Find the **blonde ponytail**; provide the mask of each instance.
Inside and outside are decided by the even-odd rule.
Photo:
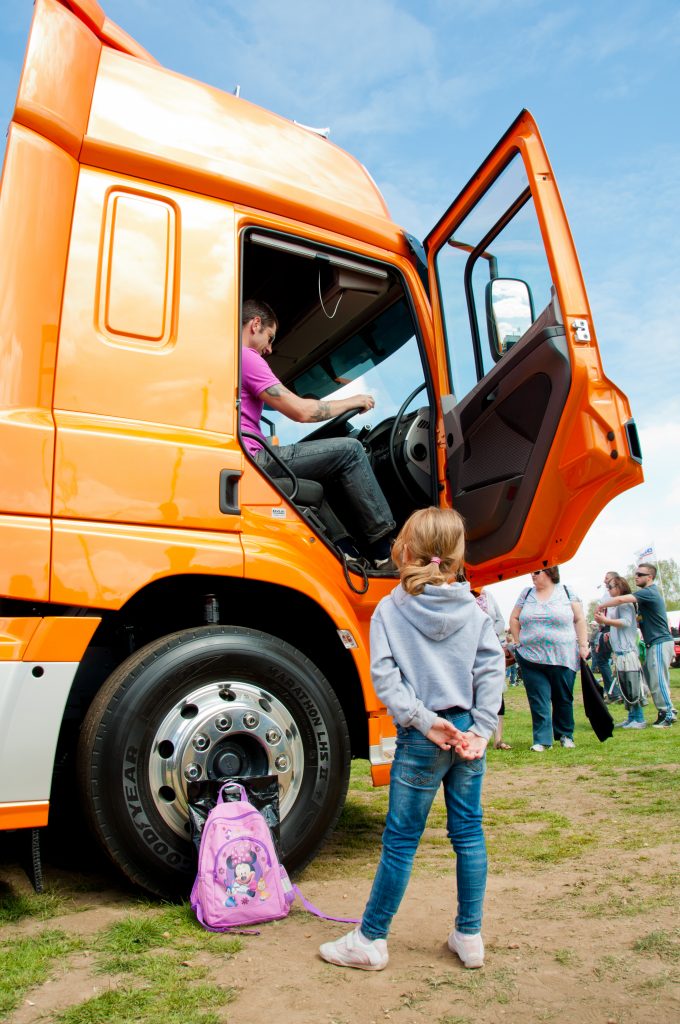
[[[463,519],[455,510],[432,507],[419,510],[412,514],[402,528],[393,546],[392,556],[399,569],[402,586],[411,595],[421,594],[427,583],[438,587],[457,575],[464,561],[465,528]]]

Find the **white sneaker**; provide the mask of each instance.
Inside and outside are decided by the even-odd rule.
[[[469,935],[453,930],[447,939],[448,948],[459,957],[465,968],[472,969],[481,968],[484,964],[484,944],[480,933]]]
[[[647,727],[647,723],[644,721],[636,721],[638,720],[625,724],[624,728],[628,729],[639,730]]]
[[[560,739],[561,746],[564,748],[575,748],[575,743],[572,738],[563,735]]]
[[[388,963],[387,943],[385,939],[367,940],[358,927],[336,941],[322,944],[318,950],[323,959],[332,964],[372,971],[384,970]]]
[[[534,752],[543,752],[547,749],[550,749],[550,747],[539,743],[534,743],[529,749]]]

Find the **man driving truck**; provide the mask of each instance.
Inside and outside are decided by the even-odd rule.
[[[313,480],[325,485],[339,484],[365,541],[371,570],[391,572],[390,548],[395,524],[390,508],[374,474],[362,444],[356,438],[342,437],[303,441],[277,448],[277,456],[288,465],[298,478]],[[264,357],[271,353],[278,326],[276,315],[266,303],[247,299],[243,304],[242,319],[241,429],[264,439],[260,425],[264,403],[296,422],[317,423],[331,419],[352,409],[368,412],[376,403],[370,394],[358,394],[339,399],[302,398],[290,391],[273,373]],[[245,437],[243,441],[249,453],[270,477],[281,477],[285,474],[255,437]],[[336,546],[350,559],[358,554],[350,537],[346,534],[334,540]]]

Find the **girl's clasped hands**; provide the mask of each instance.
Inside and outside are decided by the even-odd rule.
[[[434,743],[444,750],[453,749],[458,756],[465,760],[474,760],[483,756],[488,741],[475,733],[468,731],[462,732],[445,719],[437,717],[427,735],[427,739]]]

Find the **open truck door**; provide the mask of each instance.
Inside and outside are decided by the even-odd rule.
[[[478,584],[512,576],[542,564],[559,564],[573,556],[597,514],[617,494],[642,481],[640,446],[626,396],[604,375],[585,288],[571,234],[548,158],[533,117],[524,110],[425,240],[437,338],[447,360],[451,392],[441,397],[451,504],[465,517],[468,535],[467,560],[471,576]]]

